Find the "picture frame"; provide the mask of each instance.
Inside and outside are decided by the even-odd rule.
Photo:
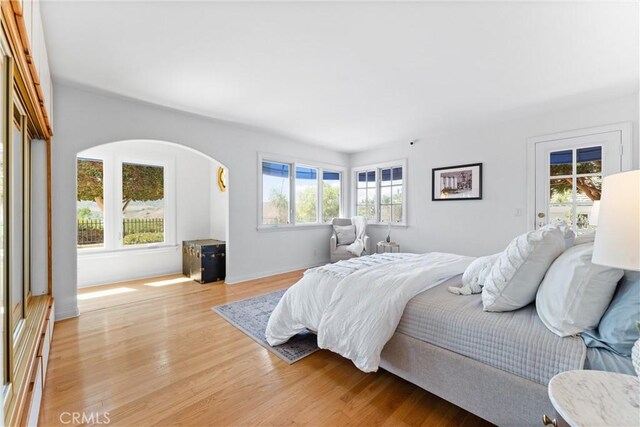
[[[467,164],[436,168],[432,168],[432,201],[449,201],[472,200],[482,200],[482,163]]]

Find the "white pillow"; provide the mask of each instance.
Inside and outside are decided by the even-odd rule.
[[[477,294],[481,292],[484,282],[494,263],[501,253],[477,258],[466,268],[462,277],[462,287],[448,287],[449,292],[459,295],[466,295]]]
[[[562,221],[553,225],[560,229],[563,234],[563,237],[565,241],[565,250],[570,248],[574,246],[575,242],[576,236],[575,232],[573,230],[566,222]]]
[[[591,231],[588,231],[584,233],[579,235],[575,238],[574,245],[580,245],[588,243],[594,243],[595,239],[595,234],[596,234],[595,230]]]
[[[524,307],[535,300],[537,290],[547,270],[551,264],[565,249],[565,241],[563,232],[557,226],[548,226],[516,237],[498,257],[485,280],[482,296],[484,311],[512,311]]]
[[[348,245],[354,242],[356,238],[355,227],[354,225],[340,226],[335,225],[334,228],[336,234],[337,240],[337,245]]]
[[[537,292],[536,301],[536,307],[539,317],[549,330],[562,337],[573,335],[596,328],[612,300],[617,284],[624,274],[622,269],[601,266],[591,263],[593,244],[581,244],[568,250],[556,259],[549,269]]]

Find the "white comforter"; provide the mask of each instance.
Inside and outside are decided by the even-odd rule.
[[[318,333],[318,347],[331,350],[352,360],[359,369],[366,372],[377,372],[383,347],[394,333],[408,301],[419,293],[431,288],[456,275],[461,274],[474,258],[444,253],[429,253],[424,255],[406,254],[384,254],[361,257],[309,270],[305,273],[304,277],[287,291],[272,313],[266,329],[266,338],[270,345],[281,344],[306,328]]]

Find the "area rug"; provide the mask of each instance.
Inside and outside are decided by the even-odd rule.
[[[282,297],[286,290],[282,290],[220,306],[213,307],[212,310],[267,349],[286,362],[291,364],[319,350],[316,335],[310,332],[301,333],[293,337],[286,343],[276,346],[270,346],[267,342],[265,336],[266,327],[270,316],[275,307]]]

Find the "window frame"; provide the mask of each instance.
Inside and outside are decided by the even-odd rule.
[[[351,168],[351,208],[354,215],[357,214],[357,209],[358,173],[375,170],[375,191],[376,195],[375,208],[375,220],[368,220],[368,225],[386,225],[389,223],[381,221],[381,170],[385,169],[402,168],[402,220],[399,222],[394,222],[390,223],[392,227],[406,227],[408,223],[407,201],[408,189],[407,158],[397,160],[358,166]]]
[[[79,256],[91,254],[132,251],[166,247],[177,247],[176,193],[175,160],[174,156],[164,156],[152,155],[143,157],[127,155],[115,155],[97,148],[88,150],[88,153],[82,152],[76,156],[76,161],[80,158],[89,158],[103,163],[103,190],[104,210],[103,215],[104,241],[102,247],[90,247],[84,248],[76,246]],[[123,238],[123,228],[122,223],[124,215],[121,209],[114,209],[114,205],[120,207],[122,203],[122,167],[123,163],[163,167],[164,195],[164,242],[129,245],[124,245]]]
[[[283,229],[299,229],[325,227],[332,223],[322,221],[323,203],[323,177],[324,171],[332,172],[340,174],[340,179],[339,216],[345,215],[345,201],[346,167],[328,163],[311,161],[290,156],[259,152],[257,162],[257,231],[271,231]],[[288,165],[290,169],[289,182],[289,216],[290,220],[288,224],[263,224],[263,175],[262,168],[263,162],[271,162]],[[310,223],[296,223],[296,203],[295,186],[296,180],[295,175],[297,166],[303,167],[317,169],[318,173],[317,184],[317,191],[316,222]]]

